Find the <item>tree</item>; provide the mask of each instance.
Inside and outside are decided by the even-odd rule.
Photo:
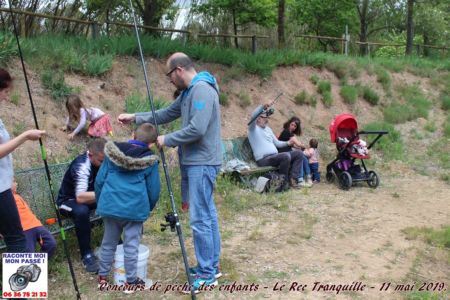
[[[355,31],[357,24],[357,16],[354,8],[355,2],[354,0],[343,0],[339,1],[329,0],[293,0],[293,11],[294,17],[307,31],[320,36],[328,36],[341,37],[342,34],[346,25],[348,25],[350,31]],[[334,41],[318,39],[320,43],[326,51],[328,45],[335,47],[336,43]]]
[[[407,16],[406,27],[407,35],[406,44],[405,55],[411,55],[412,53],[414,34],[413,16],[414,12],[414,4],[415,0],[408,0],[407,3]]]
[[[230,17],[232,21],[233,31],[235,35],[246,25],[252,23],[266,27],[273,27],[276,23],[276,2],[273,0],[249,0],[245,1],[237,0],[211,0],[206,3],[202,4],[197,7],[198,12],[211,16],[226,15]],[[235,37],[235,47],[238,48],[238,39]]]
[[[285,18],[285,4],[286,6],[285,0],[279,0],[278,3],[278,42],[279,48],[283,48],[285,44],[285,32],[284,28]]]

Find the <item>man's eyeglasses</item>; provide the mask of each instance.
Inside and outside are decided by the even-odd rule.
[[[177,66],[173,68],[167,73],[166,74],[167,77],[170,77],[173,72],[178,68],[180,67]]]

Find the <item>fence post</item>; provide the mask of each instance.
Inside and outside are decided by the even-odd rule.
[[[420,44],[417,44],[416,46],[417,56],[420,56]]]
[[[257,46],[256,40],[256,36],[254,34],[252,37],[252,54],[256,54]]]
[[[348,47],[350,39],[350,35],[348,33],[348,25],[346,25],[345,28],[345,55],[348,56]]]
[[[95,39],[98,37],[99,29],[99,25],[97,21],[93,21],[92,24],[92,38]]]

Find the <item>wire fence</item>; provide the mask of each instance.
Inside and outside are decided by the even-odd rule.
[[[120,34],[126,33],[123,29],[128,30],[132,29],[134,25],[130,23],[110,21],[103,22],[99,22],[95,20],[83,20],[72,18],[12,9],[21,35],[23,37],[33,36],[44,33],[61,33],[77,35],[84,35],[92,38],[96,38],[102,35],[110,36],[113,26],[117,27],[114,32]],[[241,48],[248,49],[254,54],[260,49],[273,49],[276,44],[273,37],[267,35],[245,34],[214,34],[200,33],[196,31],[138,25],[140,29],[147,33],[158,34],[165,37],[182,39],[186,43],[189,41],[193,41],[220,46],[230,47],[236,38],[235,44],[239,44]],[[359,50],[362,44],[366,46],[368,55],[372,54],[381,47],[389,47],[398,48],[405,47],[405,44],[400,44],[366,41],[356,41],[350,39],[350,36],[347,31],[340,37],[323,36],[300,34],[295,35],[293,43],[286,46],[291,48],[312,51],[316,51],[319,49],[325,52],[341,53],[347,55],[351,54],[355,55],[360,53]],[[435,55],[442,57],[448,56],[449,47],[432,45],[418,44],[414,44],[418,56],[423,55],[426,51],[428,55],[432,49]],[[3,25],[4,30],[8,30],[12,25],[10,18],[8,20],[10,10],[5,8],[0,8],[1,21]],[[41,19],[39,22],[34,21],[35,17]],[[301,39],[303,42],[297,42],[296,39]],[[61,22],[65,22],[64,26]]]

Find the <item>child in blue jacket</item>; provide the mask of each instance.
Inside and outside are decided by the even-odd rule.
[[[139,249],[143,225],[159,198],[160,188],[160,181],[158,167],[158,158],[149,148],[156,140],[156,131],[153,125],[147,123],[139,126],[134,133],[134,139],[124,143],[108,142],[105,146],[105,158],[98,172],[95,183],[95,193],[97,201],[97,214],[103,218],[104,226],[104,233],[99,256],[99,288],[108,285],[107,277],[111,270],[116,248],[122,233],[124,234],[123,244],[124,250],[124,262],[126,274],[126,284],[125,291],[132,292],[136,290],[143,290],[145,286],[143,279],[137,277],[137,268]]]

